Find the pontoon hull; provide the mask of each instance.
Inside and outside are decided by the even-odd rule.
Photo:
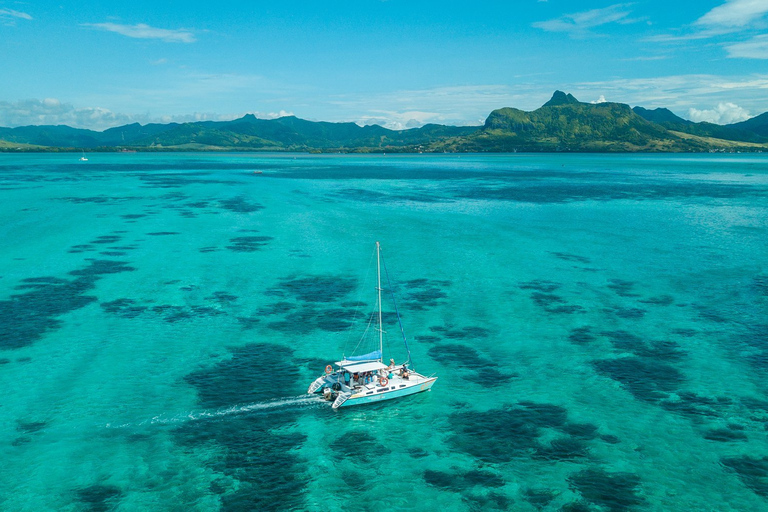
[[[437,379],[436,377],[426,379],[426,380],[420,383],[403,388],[385,391],[373,390],[373,394],[358,393],[350,397],[342,404],[338,407],[346,407],[374,403],[385,400],[393,399],[415,394],[421,392],[430,390],[432,386]]]

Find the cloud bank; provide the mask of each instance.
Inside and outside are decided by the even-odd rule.
[[[108,23],[86,23],[81,26],[117,33],[128,37],[142,39],[156,39],[168,42],[192,43],[196,41],[194,34],[190,31],[185,29],[180,29],[172,30],[153,27],[145,24],[128,25],[106,22]]]
[[[724,45],[729,57],[734,58],[761,59],[768,59],[768,35],[758,35],[747,41]]]
[[[608,7],[569,14],[550,20],[533,23],[533,27],[552,32],[565,32],[574,37],[583,37],[590,34],[590,29],[603,25],[611,23],[633,23],[639,20],[629,18],[631,11],[629,8],[632,4],[624,3],[622,4],[616,4]]]
[[[719,103],[715,109],[707,110],[699,110],[695,108],[690,108],[688,112],[688,117],[691,121],[698,122],[708,122],[718,124],[729,124],[744,121],[750,118],[749,112],[745,109],[733,103]]]
[[[32,16],[27,13],[10,9],[0,8],[0,24],[8,26],[14,26],[17,19],[29,20],[33,20]]]
[[[718,29],[739,29],[750,25],[764,16],[768,11],[768,1],[764,0],[728,0],[723,4],[712,9],[696,21],[695,25]]]

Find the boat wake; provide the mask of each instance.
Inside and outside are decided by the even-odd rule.
[[[231,416],[262,412],[267,412],[274,409],[290,409],[310,407],[323,405],[324,401],[318,396],[299,395],[295,397],[287,397],[259,402],[234,406],[213,410],[196,411],[178,414],[171,416],[161,414],[141,421],[118,424],[107,423],[104,427],[115,429],[154,425],[169,425],[186,423],[192,421],[213,420]]]

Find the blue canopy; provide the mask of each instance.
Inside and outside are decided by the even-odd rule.
[[[381,360],[382,352],[377,350],[377,351],[362,355],[346,357],[345,359],[348,361],[366,361]]]

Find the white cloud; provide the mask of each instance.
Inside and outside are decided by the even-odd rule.
[[[694,23],[697,25],[714,28],[741,28],[747,26],[760,19],[768,12],[768,0],[728,0],[723,4],[712,9]]]
[[[8,26],[14,26],[17,19],[32,20],[32,16],[27,13],[5,8],[0,8],[0,24]]]
[[[246,112],[246,114],[251,114],[260,119],[265,119],[269,120],[272,119],[276,119],[289,116],[294,116],[293,112],[282,110],[278,112],[266,112],[254,111]],[[236,115],[232,116],[232,120],[233,119],[240,117],[245,114],[240,115]]]
[[[373,111],[369,114],[361,117],[355,121],[357,124],[365,126],[374,124],[395,130],[400,130],[420,127],[426,124],[433,123],[441,124],[446,122],[444,115],[436,112],[414,111]]]
[[[730,58],[766,59],[768,59],[768,35],[758,35],[747,41],[736,43],[728,44],[724,46]]]
[[[91,23],[81,24],[84,26],[106,31],[113,32],[133,38],[146,39],[158,39],[167,42],[173,42],[192,43],[196,41],[194,34],[186,29],[180,29],[172,30],[153,27],[145,24],[127,25],[108,22],[106,23]]]
[[[626,3],[622,3],[603,8],[579,12],[570,14],[566,14],[558,18],[540,22],[533,23],[533,26],[550,32],[564,32],[568,33],[572,36],[580,37],[589,34],[589,29],[610,23],[633,23],[641,20],[629,18],[631,11],[629,8],[632,4]]]
[[[604,95],[601,94],[597,100],[591,101],[592,104],[595,104],[606,103],[607,101]]]
[[[688,109],[688,117],[691,121],[698,122],[708,122],[718,124],[730,124],[746,120],[751,117],[748,111],[731,102],[719,103],[716,108],[708,110],[701,110],[694,108]]]

